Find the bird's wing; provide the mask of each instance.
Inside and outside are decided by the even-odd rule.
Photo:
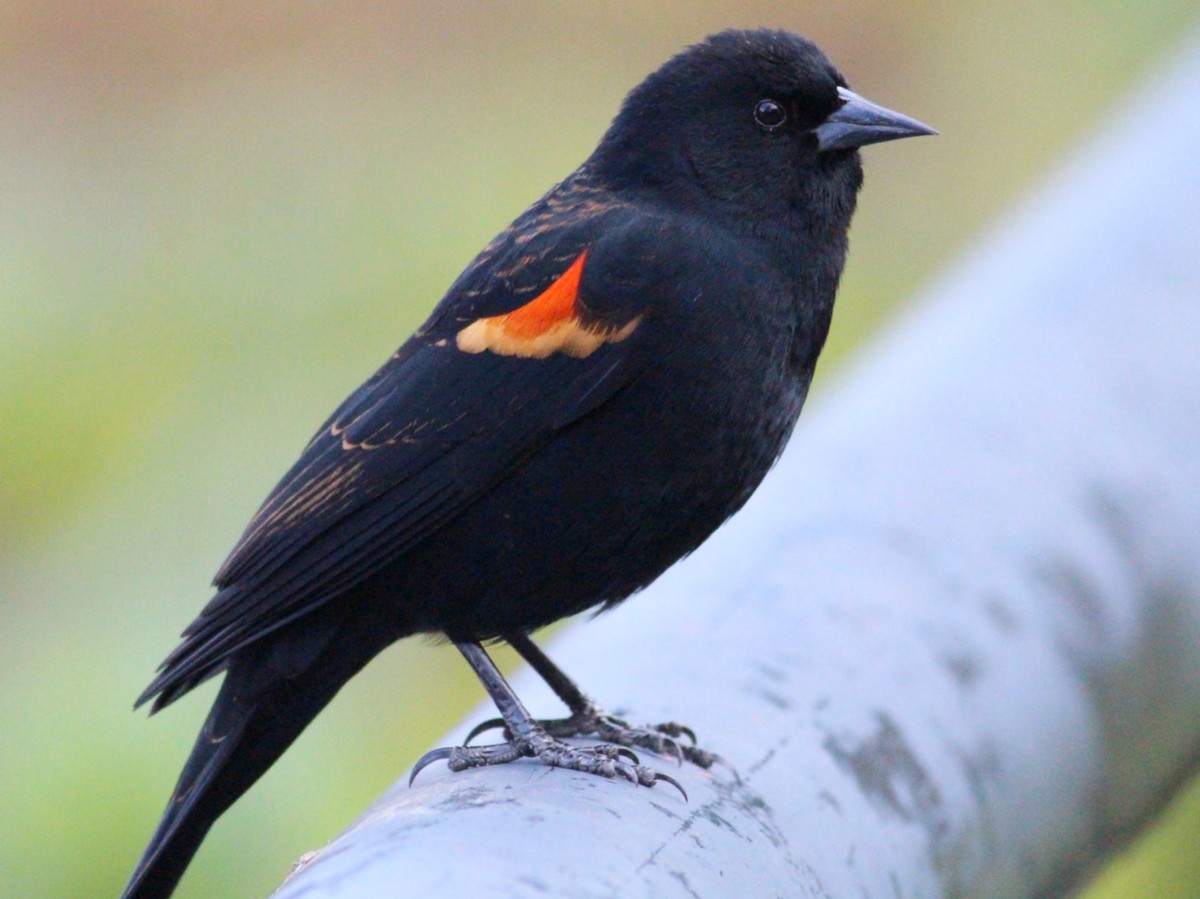
[[[628,261],[628,248],[646,243],[632,234],[648,226],[625,224],[599,238],[595,226],[490,256],[488,265],[469,268],[424,326],[375,375],[346,400],[306,447],[298,461],[265,501],[214,580],[219,591],[192,624],[138,704],[157,695],[156,710],[222,669],[232,653],[354,587],[434,533],[561,428],[601,405],[633,377],[644,360],[653,313],[646,296],[654,296],[659,275],[636,276],[639,260]]]

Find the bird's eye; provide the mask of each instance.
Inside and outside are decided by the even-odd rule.
[[[756,105],[754,112],[754,118],[757,124],[764,130],[770,132],[776,131],[784,125],[787,120],[787,112],[783,105],[773,99],[760,99]]]

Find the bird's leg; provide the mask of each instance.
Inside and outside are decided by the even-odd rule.
[[[410,777],[410,785],[422,768],[436,760],[446,759],[451,771],[460,771],[468,768],[507,763],[523,757],[537,758],[543,764],[591,773],[609,778],[622,777],[637,785],[652,786],[661,781],[669,782],[687,796],[681,785],[671,778],[639,764],[637,756],[626,747],[607,744],[581,748],[569,745],[551,735],[528,712],[481,645],[475,641],[454,642],[456,646],[473,669],[499,710],[507,742],[479,747],[462,746],[437,749],[428,753],[417,762]]]
[[[506,634],[505,639],[534,669],[567,706],[571,713],[568,718],[538,721],[549,735],[560,738],[595,735],[606,742],[622,746],[642,748],[660,755],[673,757],[681,761],[685,759],[705,769],[721,760],[719,756],[696,746],[695,735],[689,727],[673,722],[641,727],[632,725],[606,711],[587,695],[523,633]],[[476,727],[468,737],[468,741],[485,730],[503,725],[503,719],[492,719]],[[679,737],[687,737],[691,745],[678,742]]]

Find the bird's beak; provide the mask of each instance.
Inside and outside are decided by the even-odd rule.
[[[851,149],[871,144],[914,136],[939,134],[936,130],[912,118],[875,104],[845,88],[839,87],[836,93],[845,102],[821,124],[814,129],[818,142],[818,152],[842,149]]]

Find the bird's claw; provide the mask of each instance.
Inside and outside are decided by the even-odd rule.
[[[655,725],[653,729],[667,736],[672,737],[686,736],[693,747],[697,745],[697,739],[693,730],[689,727],[673,722],[667,722],[661,724]]]
[[[622,719],[595,708],[566,718],[541,720],[537,722],[551,736],[561,738],[596,735],[606,742],[622,746],[635,746],[675,760],[680,766],[686,760],[706,769],[723,760],[715,754],[698,748],[695,733],[691,728],[672,722],[643,727],[634,726]],[[494,729],[502,729],[507,740],[510,736],[503,718],[497,717],[482,722],[473,727],[464,740],[464,745],[469,746],[481,734]],[[680,745],[678,737],[686,737],[691,745]]]
[[[432,750],[421,757],[414,766],[411,772],[408,784],[410,787],[421,770],[433,762],[443,759],[450,759],[455,749],[448,746]]]
[[[673,778],[667,775],[659,773],[656,773],[656,782],[660,781],[668,783],[676,788],[681,794],[685,802],[689,801],[686,791],[680,783]]]
[[[676,761],[681,767],[685,760],[707,770],[715,764],[726,764],[720,756],[698,747],[695,733],[690,727],[674,722],[645,726],[633,726],[623,718],[605,711],[593,701],[589,700],[566,718],[539,720],[535,723],[545,736],[559,740],[577,737],[596,737],[612,746],[625,748],[630,762],[635,766],[639,765],[637,758],[628,748],[636,747]],[[481,734],[491,729],[502,729],[505,740],[512,744],[513,736],[503,718],[496,717],[482,722],[471,729],[464,742],[465,749]],[[489,761],[463,762],[465,767],[496,763]],[[481,753],[490,747],[480,748]],[[451,768],[456,763],[451,759]],[[682,790],[673,780],[673,785]]]
[[[594,735],[608,743],[639,748],[676,760],[681,766],[685,760],[706,769],[723,760],[715,754],[698,747],[694,731],[689,727],[673,722],[647,726],[636,726],[592,704],[569,717],[539,722],[551,736],[562,738]],[[686,737],[690,745],[678,742],[680,737]]]
[[[622,777],[635,785],[651,787],[663,781],[678,789],[686,801],[687,793],[678,781],[641,764],[637,755],[629,747],[607,743],[586,747],[575,747],[552,737],[541,725],[535,725],[525,733],[502,743],[483,746],[465,746],[439,748],[426,753],[415,765],[409,779],[410,787],[419,772],[433,762],[445,759],[451,771],[508,763],[522,757],[532,757],[546,765],[596,774],[608,778]],[[499,725],[486,721],[472,731],[472,737],[495,726],[505,726],[502,720]]]
[[[464,741],[464,746],[469,746],[473,740],[481,734],[492,729],[502,728],[506,731],[505,736],[508,737],[506,725],[503,718],[497,717],[483,721],[471,729]]]
[[[622,746],[617,746],[617,755],[625,758],[635,765],[640,765],[640,758],[631,750]]]

